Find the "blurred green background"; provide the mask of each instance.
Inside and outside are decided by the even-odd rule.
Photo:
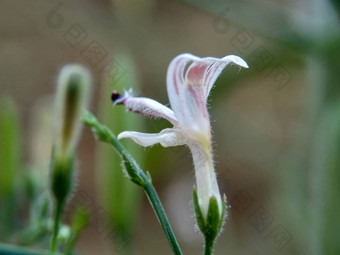
[[[215,254],[340,254],[340,67],[339,1],[313,0],[281,1],[277,0],[203,1],[119,0],[25,1],[0,0],[0,94],[0,242],[20,243],[18,234],[33,217],[28,208],[47,187],[48,166],[53,138],[53,98],[56,76],[62,65],[74,62],[82,63],[94,74],[90,109],[116,133],[125,130],[157,132],[170,124],[162,120],[149,120],[110,105],[110,91],[134,88],[135,94],[153,98],[168,105],[165,80],[168,63],[179,53],[189,52],[202,57],[209,56],[221,57],[231,54],[240,55],[251,67],[246,70],[228,66],[216,83],[209,100],[213,132],[215,158],[221,191],[226,194],[230,208],[224,232],[219,238],[215,250]],[[79,254],[171,254],[171,250],[147,200],[141,191],[123,177],[118,158],[109,147],[95,142],[90,131],[85,129],[78,148],[78,188],[69,206],[66,223],[77,205],[87,205],[91,214],[91,222],[79,239],[76,247]],[[163,148],[159,146],[143,149],[128,141],[124,142],[143,169],[150,171],[171,223],[185,254],[202,254],[202,237],[194,229],[194,214],[191,197],[194,177],[191,155],[186,148]],[[46,248],[46,239],[33,245]]]

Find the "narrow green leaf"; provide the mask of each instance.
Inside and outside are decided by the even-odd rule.
[[[90,220],[90,215],[89,211],[86,207],[80,206],[74,211],[72,218],[71,232],[71,236],[65,246],[65,252],[67,255],[72,254],[75,245],[77,240],[78,240],[79,236],[86,226],[89,224]]]
[[[340,192],[339,182],[340,174],[340,160],[339,156],[340,152],[340,102],[328,104],[324,109],[322,116],[317,129],[315,144],[315,152],[312,163],[311,177],[313,188],[312,196],[316,200],[310,209],[311,220],[311,224],[315,240],[319,243],[319,247],[321,254],[339,254],[340,250],[340,245],[338,235],[340,227],[340,222],[339,218],[340,212],[340,206],[339,202]]]
[[[14,195],[16,178],[19,172],[21,155],[21,138],[19,118],[15,104],[10,98],[1,98],[0,101],[0,170],[0,202],[1,206],[0,217],[0,236],[8,237],[13,229],[15,213],[15,197]]]

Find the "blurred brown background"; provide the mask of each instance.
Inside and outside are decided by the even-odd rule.
[[[38,104],[48,105],[54,99],[47,97],[54,93],[56,76],[62,66],[76,61],[88,67],[93,75],[93,85],[90,110],[101,116],[98,105],[105,100],[110,104],[110,91],[116,89],[114,83],[107,83],[107,68],[115,69],[115,81],[128,79],[131,69],[115,56],[127,54],[134,67],[135,84],[123,84],[126,89],[133,86],[136,94],[153,98],[168,105],[165,80],[168,63],[179,53],[189,52],[202,57],[207,56],[221,57],[231,54],[239,55],[249,63],[250,70],[227,67],[217,82],[209,101],[213,130],[215,159],[221,191],[226,194],[230,208],[224,231],[216,243],[215,254],[337,254],[338,248],[330,241],[338,233],[326,229],[337,222],[327,223],[326,212],[339,200],[326,201],[327,194],[339,194],[339,186],[333,186],[332,179],[339,177],[322,165],[330,151],[325,148],[338,141],[338,136],[328,139],[326,120],[322,119],[323,111],[336,108],[339,89],[339,22],[336,1],[263,1],[160,1],[155,0],[137,1],[84,0],[74,1],[13,1],[1,0],[0,8],[0,94],[12,97],[18,106],[24,138],[23,162],[34,165],[37,160],[48,161],[53,131],[48,135],[48,123],[42,131],[33,116],[46,107]],[[194,214],[191,195],[194,182],[193,164],[187,148],[164,148],[156,146],[141,150],[144,158],[142,166],[151,172],[157,189],[185,254],[202,254],[202,238],[194,228]],[[85,202],[91,205],[92,221],[77,244],[78,254],[124,254],[124,241],[113,241],[107,228],[110,215],[100,201],[102,177],[98,169],[98,146],[89,130],[85,128],[78,148],[79,170],[78,190],[72,203]],[[171,250],[146,198],[140,193],[141,204],[137,208],[135,226],[127,242],[132,247],[129,254],[171,254]],[[169,124],[161,120],[148,120],[126,112],[129,119],[137,118],[142,125],[127,128],[143,132],[157,132]],[[105,114],[115,114],[109,105]],[[122,176],[121,169],[114,169]],[[104,88],[109,92],[103,96]],[[325,190],[325,186],[335,188]],[[123,120],[111,117],[118,122]],[[326,232],[333,233],[330,238]]]

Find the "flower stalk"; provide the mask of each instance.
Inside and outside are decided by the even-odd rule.
[[[86,69],[78,65],[67,65],[60,72],[57,83],[56,110],[56,139],[53,150],[50,171],[50,190],[55,202],[54,224],[51,238],[50,251],[55,253],[58,249],[58,236],[61,223],[63,216],[65,206],[70,198],[75,185],[75,148],[81,129],[80,121],[83,109],[86,106],[88,90],[90,85],[90,75]]]
[[[180,248],[176,238],[173,232],[161,202],[153,185],[151,177],[149,172],[144,172],[118,140],[118,139],[112,132],[109,128],[102,124],[98,122],[94,115],[87,111],[84,113],[83,120],[84,124],[91,127],[92,131],[96,136],[98,140],[108,143],[113,146],[115,150],[121,158],[123,162],[124,167],[130,180],[139,186],[143,188],[149,200],[160,223],[172,249],[175,255],[182,255],[182,252]]]

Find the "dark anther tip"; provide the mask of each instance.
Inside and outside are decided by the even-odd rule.
[[[113,91],[111,95],[111,99],[114,104],[118,99],[119,99],[123,96],[116,91]]]

